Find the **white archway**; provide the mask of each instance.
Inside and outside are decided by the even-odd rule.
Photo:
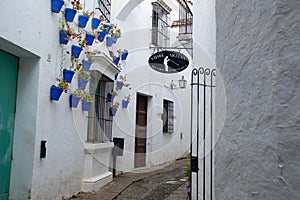
[[[120,20],[125,21],[128,16],[132,10],[142,2],[145,0],[129,0],[126,4],[122,9],[119,14],[118,14],[116,18]]]

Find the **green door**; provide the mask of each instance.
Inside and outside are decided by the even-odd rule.
[[[4,52],[0,50],[0,200],[7,200],[9,195],[10,176],[11,164],[12,144],[14,129],[14,115],[16,98],[17,80],[18,62],[18,58]]]

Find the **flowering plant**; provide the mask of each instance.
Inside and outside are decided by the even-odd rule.
[[[72,0],[71,3],[74,10],[82,10],[83,8],[81,2],[80,4],[80,0]]]

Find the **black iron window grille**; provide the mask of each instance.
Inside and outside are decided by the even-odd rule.
[[[92,79],[90,81],[90,91],[93,95],[94,100],[91,104],[88,117],[88,129],[87,142],[98,143],[109,141],[112,141],[112,126],[113,120],[109,113],[109,109],[112,103],[107,101],[107,95],[113,88],[114,82],[105,76],[103,74],[102,76],[97,72],[91,72]]]
[[[193,28],[193,15],[189,7],[187,2],[184,0],[179,3],[179,22],[178,20],[179,26],[179,34],[192,34]]]
[[[163,101],[163,117],[162,115],[163,123],[163,133],[170,133],[170,134],[174,133],[174,103],[172,101],[164,100]]]
[[[156,46],[160,46],[167,47],[169,44],[169,12],[164,8],[157,2],[153,2],[152,4],[153,8],[152,13],[152,33],[151,44],[155,45]]]
[[[111,14],[111,0],[98,0],[98,5],[99,7],[97,8],[105,18],[108,22],[110,22]]]

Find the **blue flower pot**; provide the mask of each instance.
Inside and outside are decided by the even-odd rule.
[[[112,115],[112,117],[116,115],[117,109],[115,109],[111,107],[109,109],[109,113],[111,117]]]
[[[89,111],[90,105],[91,103],[84,100],[82,100],[82,110],[85,111]]]
[[[99,33],[98,40],[101,42],[103,42],[107,33],[104,31],[100,31]]]
[[[113,57],[113,61],[117,66],[119,64],[120,58],[120,57],[113,56],[115,57]]]
[[[128,52],[122,52],[121,54],[121,58],[122,60],[126,60],[128,55]]]
[[[115,96],[114,94],[110,93],[108,93],[107,96],[107,100],[108,102],[112,102]]]
[[[96,18],[92,18],[92,24],[91,22],[92,29],[97,29],[101,21],[100,19]]]
[[[65,11],[65,17],[66,21],[71,22],[73,22],[74,18],[76,14],[76,10],[70,8],[66,8]]]
[[[74,45],[72,45],[71,50],[71,56],[75,56],[73,57],[78,58],[79,57],[82,50],[82,48],[78,46]]]
[[[50,100],[54,100],[58,101],[63,91],[63,89],[59,87],[52,85],[50,89]]]
[[[86,34],[86,38],[87,42],[86,45],[92,45],[95,38],[95,36],[90,34]]]
[[[88,81],[89,80],[85,79],[78,78],[78,88],[82,88],[84,90],[85,89],[88,82]]]
[[[117,80],[119,73],[117,73],[116,75],[115,73],[114,79]]]
[[[109,33],[111,28],[110,24],[104,24],[104,31],[107,33]]]
[[[69,103],[70,107],[75,108],[77,108],[78,105],[80,100],[80,97],[74,96],[75,95],[70,95],[69,99]]]
[[[64,1],[62,0],[52,0],[51,3],[51,11],[55,13],[59,13],[64,3]]]
[[[72,79],[74,75],[74,71],[70,70],[68,70],[64,69],[63,72],[63,78],[66,82],[71,83]]]
[[[124,99],[122,101],[122,108],[127,108],[129,103],[130,102]]]
[[[117,88],[121,90],[124,84],[122,83],[124,82],[118,81],[116,82]]]
[[[87,60],[83,60],[82,62],[83,66],[83,68],[86,72],[87,71],[89,70],[92,63],[92,62]]]
[[[114,35],[113,37],[112,35],[113,43],[117,43],[117,41],[119,37]]]
[[[84,28],[86,25],[89,18],[88,17],[83,15],[79,15],[78,20],[78,26],[82,28]]]
[[[60,30],[59,39],[61,44],[67,44],[69,40],[66,38],[70,37],[70,34],[67,34],[64,30]]]
[[[111,46],[113,45],[113,41],[112,37],[106,37],[106,45],[110,47]]]

